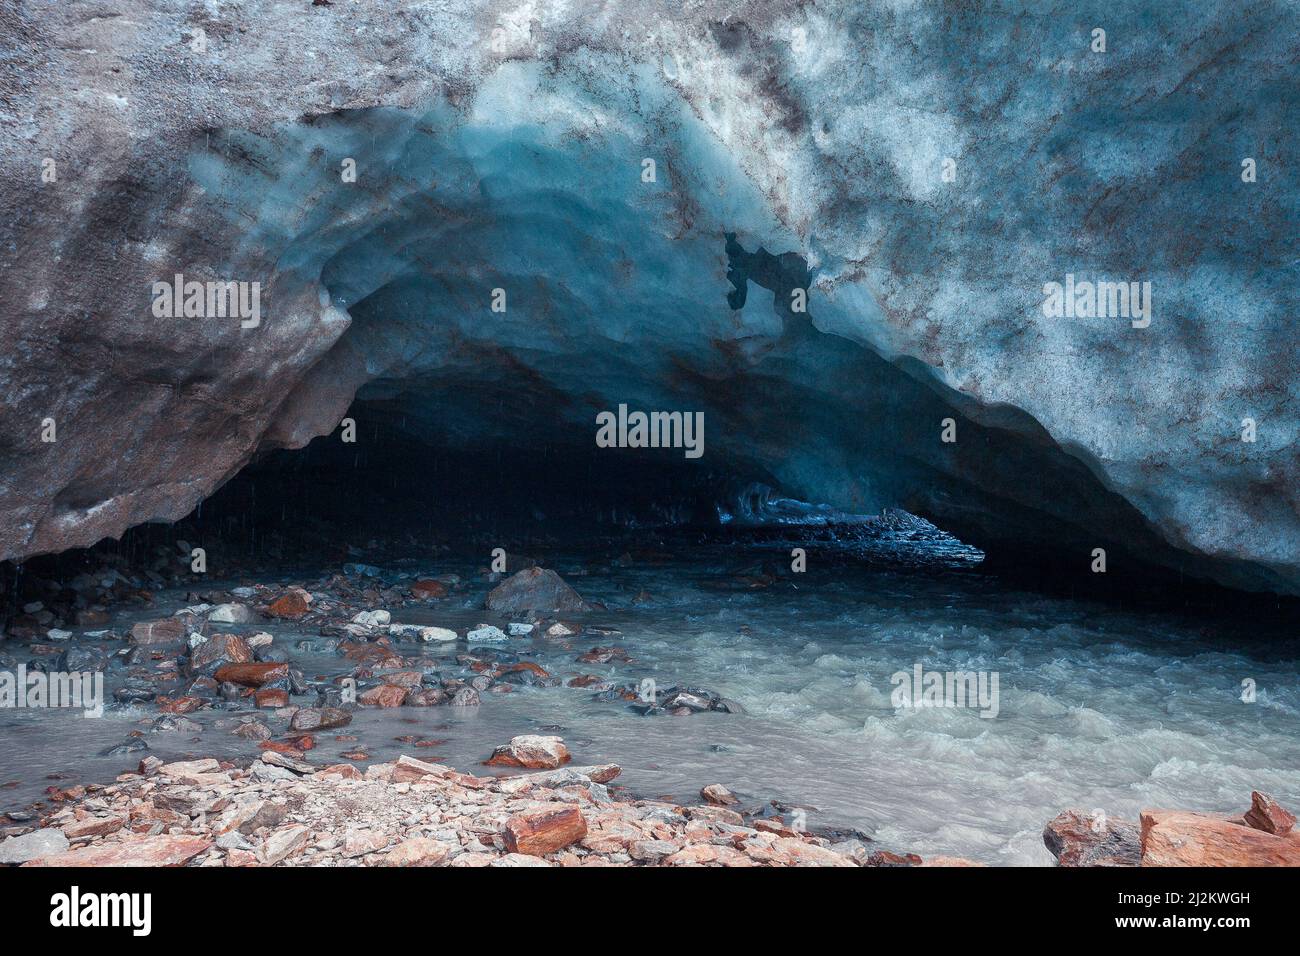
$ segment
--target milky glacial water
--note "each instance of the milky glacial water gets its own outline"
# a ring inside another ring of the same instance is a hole
[[[1243,809],[1253,788],[1267,791],[1286,805],[1300,807],[1300,655],[1292,635],[1254,633],[1249,621],[1208,623],[1166,613],[1135,612],[1017,591],[957,564],[942,571],[818,570],[815,550],[810,571],[750,590],[734,574],[744,562],[710,554],[662,566],[634,563],[583,574],[580,562],[551,561],[583,595],[608,606],[583,620],[619,629],[617,637],[580,635],[562,641],[517,639],[499,649],[537,661],[559,677],[590,673],[622,681],[653,678],[661,689],[678,683],[708,688],[742,703],[744,715],[642,716],[625,703],[596,700],[590,690],[524,687],[509,695],[484,694],[482,707],[360,711],[344,733],[361,738],[354,744],[323,733],[310,759],[321,764],[359,746],[378,761],[406,751],[478,772],[493,747],[522,732],[560,733],[580,763],[617,762],[625,771],[618,782],[640,795],[697,801],[700,786],[719,781],[753,805],[774,799],[806,808],[808,825],[858,828],[890,849],[965,856],[995,865],[1051,864],[1041,838],[1043,825],[1065,807],[1078,807],[1133,818],[1144,807],[1167,806],[1209,810]],[[105,780],[137,763],[139,755],[108,758],[95,755],[157,715],[150,704],[113,709],[100,721],[65,713],[0,711],[0,785],[0,806],[15,806],[38,796],[49,772],[68,775],[59,782]],[[928,671],[995,671],[999,678],[998,715],[988,720],[975,708],[894,709],[891,676],[919,664]],[[145,734],[152,751],[164,757],[252,752],[254,746],[228,733],[236,714],[208,711],[189,715],[205,728],[201,734]],[[489,585],[478,582],[453,600],[393,612],[396,621],[464,627],[494,618],[477,609]],[[294,653],[308,679],[344,673],[346,663],[332,654]],[[603,666],[575,662],[590,646],[612,644],[628,649],[632,663]],[[439,660],[446,674],[460,673],[451,657],[467,648],[462,640],[453,647],[400,647]],[[277,623],[245,628],[270,630],[286,647],[312,632]],[[406,734],[441,741],[425,751],[394,739]],[[1254,681],[1255,701],[1242,701],[1244,680]],[[467,569],[425,565],[422,572]]]

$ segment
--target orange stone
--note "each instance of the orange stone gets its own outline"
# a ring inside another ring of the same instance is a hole
[[[290,591],[271,603],[266,609],[266,614],[274,618],[296,620],[306,615],[310,609],[309,605],[304,595],[298,591]]]
[[[259,687],[273,680],[287,679],[289,675],[288,664],[267,661],[266,663],[248,663],[230,664],[220,667],[214,675],[218,681],[228,682],[250,687]]]
[[[385,684],[371,688],[357,696],[357,700],[359,704],[366,706],[373,706],[383,708],[393,708],[401,706],[407,695],[407,689],[394,685]]]
[[[425,600],[441,598],[447,595],[447,587],[442,582],[426,579],[415,582],[411,588],[412,595],[418,599]]]
[[[576,806],[525,812],[511,816],[506,822],[502,839],[508,852],[539,856],[543,856],[579,841],[587,834],[587,826],[582,814]]]

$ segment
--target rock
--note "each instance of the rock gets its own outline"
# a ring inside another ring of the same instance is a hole
[[[255,706],[261,709],[277,709],[290,705],[290,695],[287,690],[276,688],[261,688],[256,691],[254,695]]]
[[[532,567],[520,571],[504,581],[490,592],[486,600],[486,608],[492,611],[509,614],[533,611],[543,613],[588,611],[592,608],[554,571],[540,568]]]
[[[310,830],[307,826],[296,825],[272,832],[263,843],[258,851],[259,860],[265,865],[274,865],[281,862],[299,852],[306,846],[310,839]]]
[[[0,865],[25,863],[29,861],[57,855],[69,850],[69,840],[59,828],[44,828],[22,835],[6,839],[0,843]]]
[[[1088,814],[1080,810],[1066,810],[1047,824],[1043,833],[1044,843],[1057,859],[1060,866],[1139,866],[1141,861],[1141,835],[1138,823],[1096,814]]]
[[[965,858],[949,856],[936,856],[925,860],[921,865],[922,867],[937,868],[944,867],[948,868],[959,867],[984,867],[985,864]]]
[[[1300,834],[1292,833],[1281,836],[1205,814],[1174,810],[1144,810],[1141,815],[1141,866],[1300,866]]]
[[[174,867],[183,865],[212,846],[212,840],[201,837],[177,835],[132,836],[119,842],[105,843],[76,849],[27,862],[25,866],[64,867]]]
[[[448,695],[441,688],[421,688],[408,693],[405,700],[405,706],[420,707],[437,706],[448,702]]]
[[[391,615],[389,611],[385,610],[374,610],[372,611],[364,611],[357,614],[352,618],[352,623],[368,627],[385,627],[391,623]]]
[[[706,802],[718,806],[733,806],[739,803],[738,799],[726,788],[719,784],[713,784],[703,787],[700,794]]]
[[[257,720],[242,722],[232,731],[233,735],[252,740],[268,740],[272,735],[272,731],[267,725]]]
[[[455,692],[448,706],[459,707],[479,706],[481,702],[479,693],[471,687],[465,687]]]
[[[458,636],[456,631],[446,628],[431,626],[420,628],[420,639],[425,642],[449,642],[457,640]]]
[[[495,868],[542,867],[551,867],[551,863],[538,857],[520,853],[509,853],[502,856],[493,858],[488,865]]]
[[[383,708],[391,708],[400,707],[406,698],[408,691],[402,687],[388,684],[384,684],[369,689],[358,695],[357,702],[362,705]]]
[[[534,769],[554,769],[570,761],[572,757],[559,736],[521,735],[513,738],[507,745],[499,746],[485,763],[494,766],[513,766]]]
[[[309,731],[330,729],[345,726],[351,722],[352,716],[348,711],[334,707],[322,707],[320,708],[302,708],[295,712],[290,722],[291,729],[297,731]]]
[[[438,764],[428,763],[408,756],[402,755],[393,765],[390,778],[394,782],[413,782],[429,777],[441,777],[452,772],[451,768]]]
[[[496,626],[481,623],[478,627],[467,632],[466,639],[471,644],[491,643],[507,641],[509,637]]]
[[[579,841],[587,834],[587,826],[582,814],[576,807],[565,806],[528,811],[511,816],[506,822],[502,838],[508,852],[537,856],[543,856]]]
[[[273,749],[268,749],[263,751],[260,758],[263,763],[273,766],[280,767],[301,775],[309,775],[315,773],[316,768],[306,762],[299,760]]]
[[[875,851],[869,855],[864,865],[872,867],[891,867],[920,866],[924,861],[918,854],[899,854],[889,851]]]
[[[447,586],[438,580],[424,579],[415,582],[411,587],[412,596],[419,600],[426,600],[442,598],[446,596],[448,592]]]
[[[423,837],[415,837],[404,840],[391,850],[379,861],[378,865],[393,867],[429,867],[443,865],[450,853],[449,847],[440,841]]]
[[[283,663],[267,662],[269,663],[252,663],[230,664],[218,668],[213,676],[220,682],[228,682],[248,687],[260,687],[270,682],[289,679],[289,667]]]
[[[212,623],[236,624],[247,623],[254,619],[252,612],[246,605],[232,603],[216,605],[208,614],[208,621]]]
[[[130,634],[130,642],[137,645],[148,645],[174,643],[184,639],[186,631],[185,626],[179,618],[167,618],[161,620],[149,622],[140,622],[133,625]]]
[[[361,857],[385,849],[391,841],[391,835],[371,830],[349,830],[344,837],[342,851],[344,857],[349,858]]]
[[[514,637],[524,637],[529,635],[535,628],[535,624],[520,622],[510,622],[507,626],[509,636]]]
[[[1253,804],[1244,816],[1245,823],[1254,829],[1280,836],[1288,834],[1294,826],[1296,818],[1269,796],[1254,790],[1251,796]]]
[[[216,634],[192,649],[190,655],[190,672],[197,675],[212,676],[220,668],[226,665],[248,663],[253,660],[253,650],[243,638],[228,634]]]
[[[677,844],[663,840],[641,840],[630,844],[627,852],[632,859],[643,862],[657,863],[681,849]]]
[[[70,841],[84,838],[108,835],[122,829],[128,823],[124,816],[112,816],[110,817],[90,817],[67,824],[62,827],[63,834]]]
[[[272,618],[292,620],[297,620],[308,614],[310,610],[311,596],[306,592],[300,589],[292,589],[266,607],[265,613]]]

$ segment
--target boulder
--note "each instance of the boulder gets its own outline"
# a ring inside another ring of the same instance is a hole
[[[587,826],[580,809],[570,806],[558,806],[527,811],[513,815],[506,822],[503,834],[503,841],[508,852],[537,856],[543,856],[579,841],[587,834]]]
[[[289,669],[287,664],[274,662],[250,663],[229,664],[219,667],[213,675],[217,681],[232,683],[247,687],[260,687],[270,682],[289,679]]]
[[[253,660],[253,650],[243,638],[229,634],[216,634],[192,649],[190,655],[190,672],[196,675],[213,676],[218,669],[226,665],[248,663]]]
[[[351,722],[352,716],[348,711],[334,707],[321,707],[319,708],[302,708],[295,712],[290,722],[291,729],[297,731],[309,731],[330,729],[345,726]]]
[[[504,581],[491,591],[486,600],[487,610],[509,614],[533,611],[543,613],[588,611],[592,608],[554,571],[536,567],[531,567],[520,571]]]
[[[267,607],[265,613],[272,618],[294,620],[304,617],[310,611],[311,595],[300,589],[291,589]]]
[[[1300,834],[1293,832],[1280,836],[1211,815],[1185,811],[1152,809],[1141,813],[1141,866],[1206,866],[1215,867],[1238,866],[1300,866]]]
[[[1089,814],[1081,810],[1072,809],[1064,811],[1047,824],[1043,832],[1044,843],[1057,859],[1060,866],[1070,867],[1089,866],[1138,866],[1141,861],[1140,828],[1136,822],[1112,818],[1100,813]]]
[[[1257,791],[1252,791],[1252,807],[1244,814],[1244,822],[1252,828],[1276,835],[1282,836],[1291,832],[1296,821],[1295,817],[1269,796]]]
[[[25,863],[32,860],[59,855],[69,849],[69,840],[60,829],[50,827],[0,841],[0,865]]]
[[[571,755],[559,736],[520,735],[515,737],[506,745],[497,747],[489,759],[485,761],[486,765],[523,767],[533,769],[553,769],[571,761]]]

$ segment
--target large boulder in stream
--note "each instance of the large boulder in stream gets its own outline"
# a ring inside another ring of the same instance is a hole
[[[523,570],[507,579],[490,592],[486,600],[486,609],[502,613],[518,613],[533,611],[542,613],[563,612],[580,612],[590,610],[591,606],[585,601],[554,571],[536,567]]]

